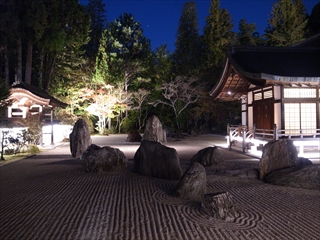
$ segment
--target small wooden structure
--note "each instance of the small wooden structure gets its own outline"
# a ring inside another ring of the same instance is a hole
[[[53,135],[54,112],[54,108],[66,108],[67,104],[60,101],[56,99],[43,90],[25,83],[16,83],[18,84],[13,84],[10,90],[11,94],[10,97],[13,101],[12,105],[8,107],[7,111],[7,115],[8,121],[14,124],[20,119],[25,119],[29,114],[33,115],[37,114],[39,117],[39,121],[45,121],[46,124],[51,123],[51,144],[53,144],[53,140],[54,134]]]
[[[301,43],[288,47],[268,47],[246,46],[235,46],[229,49],[224,70],[219,80],[214,88],[210,91],[210,95],[215,99],[219,99],[225,101],[241,101],[242,119],[242,126],[229,126],[229,142],[230,148],[235,136],[239,137],[243,139],[243,152],[248,146],[247,141],[251,138],[255,139],[259,138],[267,141],[281,137],[303,140],[312,139],[320,140],[320,34]]]

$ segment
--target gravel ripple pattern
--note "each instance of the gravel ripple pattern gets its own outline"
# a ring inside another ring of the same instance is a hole
[[[130,159],[127,169],[109,173],[87,173],[83,170],[80,159],[72,159],[68,154],[52,155],[39,154],[35,156],[0,167],[0,239],[126,239],[267,239],[305,239],[312,240],[320,239],[320,191],[288,188],[266,184],[254,179],[246,180],[234,177],[214,176],[207,173],[207,184],[208,192],[227,191],[231,194],[240,214],[237,218],[224,221],[210,217],[202,211],[200,202],[192,202],[173,197],[169,193],[178,182],[147,177],[136,174],[133,170],[133,163]]]

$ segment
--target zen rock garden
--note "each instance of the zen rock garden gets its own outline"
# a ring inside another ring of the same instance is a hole
[[[178,154],[175,149],[163,145],[166,141],[165,133],[159,120],[155,115],[148,119],[146,129],[142,137],[137,131],[131,131],[128,135],[127,141],[135,141],[140,142],[140,146],[134,155],[133,164],[134,172],[148,177],[159,178],[169,180],[176,181],[175,186],[171,192],[171,196],[183,199],[187,201],[200,202],[202,211],[210,216],[223,220],[238,217],[239,213],[233,200],[233,196],[227,192],[207,192],[207,176],[206,172],[209,167],[212,175],[238,178],[255,179],[263,181],[267,184],[271,184],[288,187],[311,189],[320,189],[320,165],[314,165],[307,159],[298,157],[297,151],[292,141],[285,139],[275,141],[271,141],[264,146],[262,155],[260,162],[259,169],[227,169],[224,158],[220,152],[218,147],[209,147],[202,149],[191,158],[189,167],[183,172]],[[70,149],[72,157],[81,159],[85,171],[90,172],[104,172],[117,171],[127,167],[128,160],[123,152],[118,149],[107,146],[100,147],[91,143],[89,131],[88,127],[84,120],[80,119],[75,124],[73,131],[70,135]]]

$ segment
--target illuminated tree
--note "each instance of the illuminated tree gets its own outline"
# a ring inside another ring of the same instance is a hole
[[[199,80],[194,77],[183,77],[179,76],[172,81],[163,83],[160,89],[162,90],[162,94],[164,98],[163,100],[159,99],[152,103],[155,107],[159,104],[163,104],[171,107],[174,113],[175,118],[178,130],[180,128],[179,117],[184,110],[191,104],[196,102],[198,100],[199,96],[198,88],[193,85]]]
[[[88,106],[85,110],[91,114],[98,117],[97,128],[100,134],[104,134],[107,124],[110,130],[111,119],[116,116],[117,108],[122,104],[121,94],[122,90],[116,89],[115,91],[114,86],[108,85],[104,85],[97,89],[90,89],[86,88],[82,89],[82,94],[81,96],[85,99],[89,101]]]
[[[135,110],[137,113],[138,129],[141,130],[144,125],[148,114],[144,114],[144,118],[142,114],[143,104],[146,103],[150,94],[150,90],[140,89],[138,91],[134,92],[132,92],[132,97],[133,105],[131,109],[131,110]]]
[[[143,35],[143,31],[139,22],[135,21],[133,15],[125,13],[117,19],[107,25],[107,29],[103,31],[96,63],[96,72],[99,76],[95,79],[106,83],[115,84],[122,83],[125,91],[127,92],[130,84],[135,81],[141,72],[145,71],[145,67],[144,62],[150,53],[150,41]]]

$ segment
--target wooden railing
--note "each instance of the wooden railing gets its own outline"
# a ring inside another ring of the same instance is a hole
[[[283,130],[277,129],[277,125],[275,123],[273,129],[258,129],[254,126],[253,128],[249,128],[246,126],[240,125],[236,126],[228,124],[227,128],[228,138],[228,146],[230,150],[233,144],[238,141],[242,141],[242,151],[245,152],[248,147],[254,138],[255,139],[268,142],[268,141],[281,139],[282,138],[292,139],[293,141],[297,141],[320,140],[320,129],[297,129]],[[319,141],[317,145],[319,147]],[[301,153],[301,148],[300,151]]]

